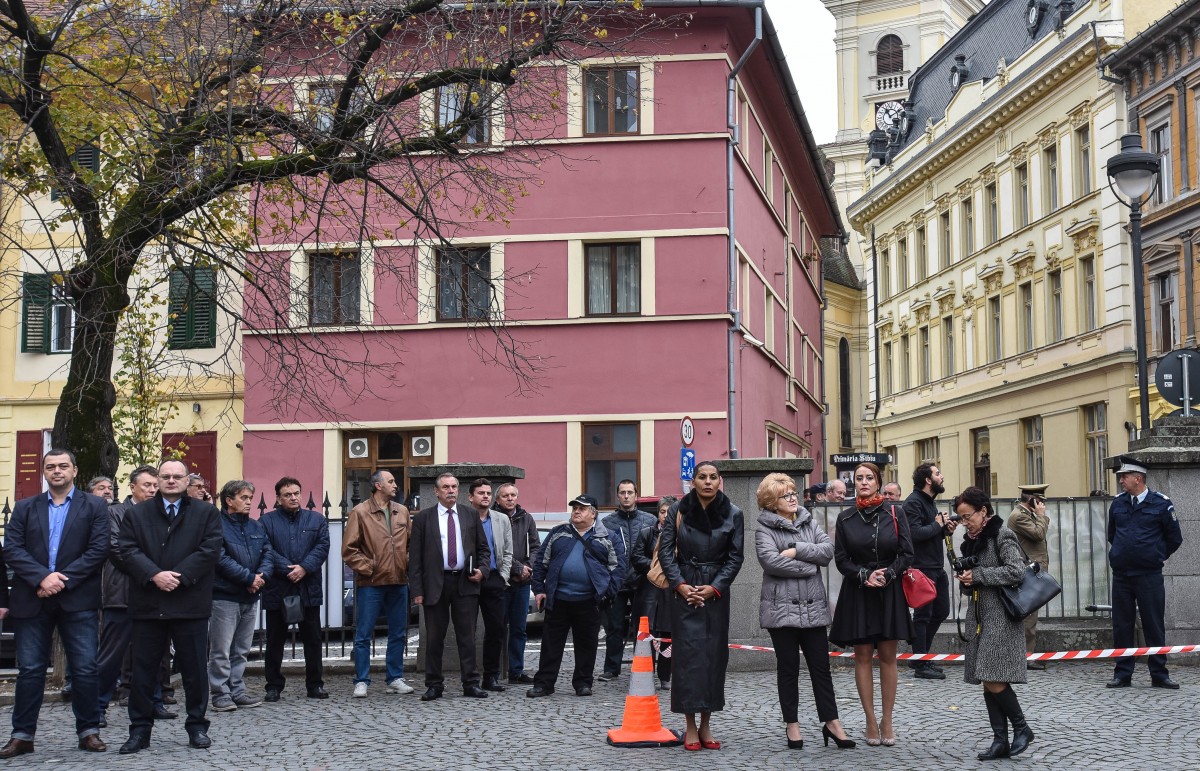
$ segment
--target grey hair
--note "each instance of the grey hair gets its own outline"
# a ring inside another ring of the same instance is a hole
[[[113,479],[107,476],[96,476],[89,481],[86,486],[86,491],[90,493],[95,489],[95,487],[104,482],[107,482],[115,487],[115,484]]]
[[[255,486],[251,482],[244,480],[233,480],[226,483],[222,488],[219,497],[220,502],[222,509],[227,508],[227,501],[234,498],[244,490],[248,490],[252,493],[255,492]]]

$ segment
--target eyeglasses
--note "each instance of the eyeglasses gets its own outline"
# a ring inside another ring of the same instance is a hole
[[[188,478],[187,475],[178,475],[160,474],[159,479],[166,481],[173,481],[182,480]]]
[[[779,496],[778,500],[797,500],[799,496],[795,491]]]

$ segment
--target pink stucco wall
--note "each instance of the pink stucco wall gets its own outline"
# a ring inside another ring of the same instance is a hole
[[[435,426],[454,421],[447,429],[449,460],[507,463],[526,468],[521,500],[530,511],[561,511],[582,482],[567,477],[568,458],[580,449],[567,446],[565,421],[589,417],[725,412],[727,320],[697,318],[727,312],[728,238],[696,231],[726,227],[725,137],[696,137],[725,132],[726,59],[659,61],[654,64],[654,141],[572,141],[528,166],[527,193],[504,222],[460,222],[444,231],[447,237],[504,241],[506,320],[519,323],[506,328],[536,383],[522,392],[510,364],[491,332],[468,325],[324,333],[313,339],[351,360],[370,359],[374,365],[364,371],[344,367],[336,378],[311,377],[307,399],[277,397],[289,375],[274,364],[275,351],[266,337],[245,336],[245,421],[253,425],[292,422],[386,425],[390,422]],[[742,153],[748,165],[734,164],[737,241],[763,277],[751,276],[747,316],[750,333],[766,341],[763,281],[791,303],[775,317],[773,356],[785,363],[791,318],[797,323],[794,370],[803,371],[801,335],[820,340],[819,293],[787,250],[786,209],[791,207],[799,252],[813,251],[805,233],[833,235],[835,218],[815,176],[818,160],[808,153],[773,68],[762,52],[753,56],[742,78],[778,160],[765,196],[752,181],[763,182],[763,134],[757,122],[742,126]],[[584,323],[569,319],[568,239],[603,240],[611,233],[663,233],[655,239],[655,314],[682,319]],[[794,406],[785,404],[786,376],[781,366],[754,347],[735,348],[739,451],[744,458],[765,453],[768,422],[821,447],[822,405],[797,391]],[[321,431],[250,431],[245,440],[247,478],[269,488],[284,471],[316,486],[322,470]],[[644,45],[648,55],[719,53],[736,60],[752,29],[752,15],[730,9],[702,9],[682,35],[659,35]],[[414,325],[418,316],[412,246],[379,246],[375,252],[374,325]],[[653,486],[643,494],[678,493],[678,419],[655,421]],[[730,447],[725,419],[696,419],[698,457],[725,458]],[[378,232],[403,242],[412,232],[370,206]],[[269,291],[267,296],[250,292],[250,307],[286,307],[286,292]],[[284,275],[282,251],[261,255],[262,269]],[[540,129],[546,136],[567,136],[561,113]],[[303,241],[306,230],[277,234],[279,243]],[[782,182],[786,171],[795,200],[785,207]],[[455,214],[464,201],[455,193],[446,203],[446,214]],[[536,77],[562,79],[561,68],[545,67]],[[340,490],[341,480],[319,480],[319,487]],[[352,236],[331,227],[323,240]],[[321,371],[319,363],[298,361],[308,373]],[[550,416],[552,422],[520,422]]]

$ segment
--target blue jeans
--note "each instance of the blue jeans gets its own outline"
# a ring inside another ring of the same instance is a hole
[[[67,612],[57,608],[55,603],[47,600],[38,616],[25,619],[14,619],[16,654],[19,668],[12,717],[12,738],[32,741],[36,732],[38,718],[44,695],[46,674],[50,661],[52,632],[57,628],[72,675],[74,694],[72,706],[76,721],[76,731],[79,738],[98,733],[100,715],[96,666],[99,634],[99,616],[96,610]]]
[[[504,595],[504,615],[508,628],[508,677],[512,678],[524,674],[524,660],[527,637],[526,629],[531,583],[507,586]]]
[[[386,678],[388,682],[403,677],[407,637],[408,603],[408,585],[389,585],[376,587],[357,586],[355,605],[356,627],[354,647],[355,673],[355,682],[370,682],[371,649],[377,620],[381,612],[385,615],[388,627],[388,640],[385,658]]]

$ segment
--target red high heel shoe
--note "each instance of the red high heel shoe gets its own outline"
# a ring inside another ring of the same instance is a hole
[[[702,749],[702,744],[699,742],[691,743],[685,742],[683,746],[686,751],[698,751]]]
[[[701,746],[706,749],[713,750],[720,750],[722,745],[720,741],[714,740],[710,740],[708,741],[701,741]]]

